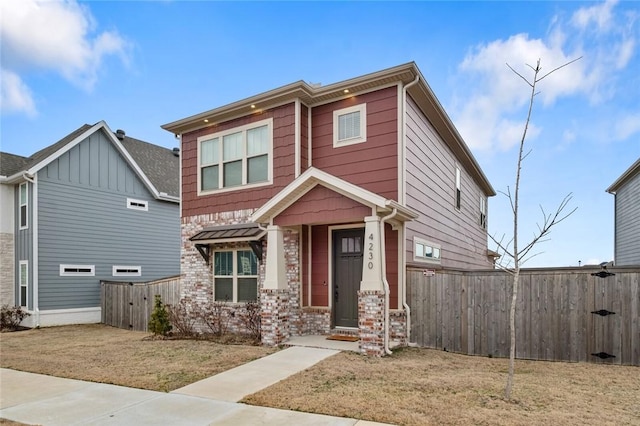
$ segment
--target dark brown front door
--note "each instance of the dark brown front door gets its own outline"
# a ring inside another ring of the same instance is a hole
[[[362,275],[364,234],[364,228],[340,230],[333,231],[333,290],[334,326],[358,327],[358,300],[357,293],[359,289]]]

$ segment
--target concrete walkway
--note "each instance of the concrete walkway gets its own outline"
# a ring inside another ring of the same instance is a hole
[[[368,426],[381,424],[359,420],[253,406],[233,402],[302,370],[338,352],[334,350],[302,347],[292,347],[169,393],[165,393],[55,377],[4,369],[0,369],[0,417],[29,424],[50,425],[241,425],[297,425]]]

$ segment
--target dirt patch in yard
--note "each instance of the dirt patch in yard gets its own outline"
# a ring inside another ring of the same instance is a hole
[[[147,339],[149,333],[129,331],[99,324],[44,328],[0,334],[0,367],[55,376],[161,391],[170,391],[275,352],[276,349],[249,345],[226,345],[204,340],[169,340]]]
[[[640,425],[640,368],[609,365],[531,361],[517,361],[515,382],[512,402],[503,401],[503,395],[508,360],[466,356],[433,350],[407,348],[381,359],[367,358],[357,354],[344,352],[329,358],[307,370],[246,398],[242,402],[258,405],[405,425],[520,425],[543,424],[566,425],[590,424],[611,425]]]

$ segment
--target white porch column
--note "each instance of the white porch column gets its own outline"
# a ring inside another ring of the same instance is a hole
[[[282,290],[287,289],[286,264],[284,249],[284,241],[282,229],[278,226],[272,225],[267,226],[267,256],[265,268],[265,279],[263,289],[271,289]]]
[[[360,290],[373,291],[384,291],[382,278],[381,257],[381,250],[380,219],[378,216],[369,216],[365,218],[365,234],[364,247],[363,270]]]

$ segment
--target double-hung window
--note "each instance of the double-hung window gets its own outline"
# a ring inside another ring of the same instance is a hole
[[[199,193],[204,193],[247,185],[257,185],[270,182],[272,171],[272,118],[222,132],[198,138],[199,176],[198,174]]]
[[[487,200],[485,196],[484,195],[480,195],[480,210],[479,223],[482,228],[485,229],[487,228]]]
[[[23,307],[27,307],[28,283],[28,260],[21,260],[19,263],[19,306]]]
[[[455,206],[458,211],[461,207],[461,171],[459,167],[456,167],[455,172]]]
[[[338,147],[365,142],[366,140],[366,104],[360,104],[355,106],[333,111],[333,146]]]
[[[218,251],[214,253],[214,300],[219,301],[240,302],[244,302],[257,300],[258,294],[257,290],[258,272],[257,258],[251,249],[238,249],[232,250]]]
[[[19,229],[24,229],[28,228],[28,184],[26,182],[19,184],[19,207],[20,211],[19,216]]]

